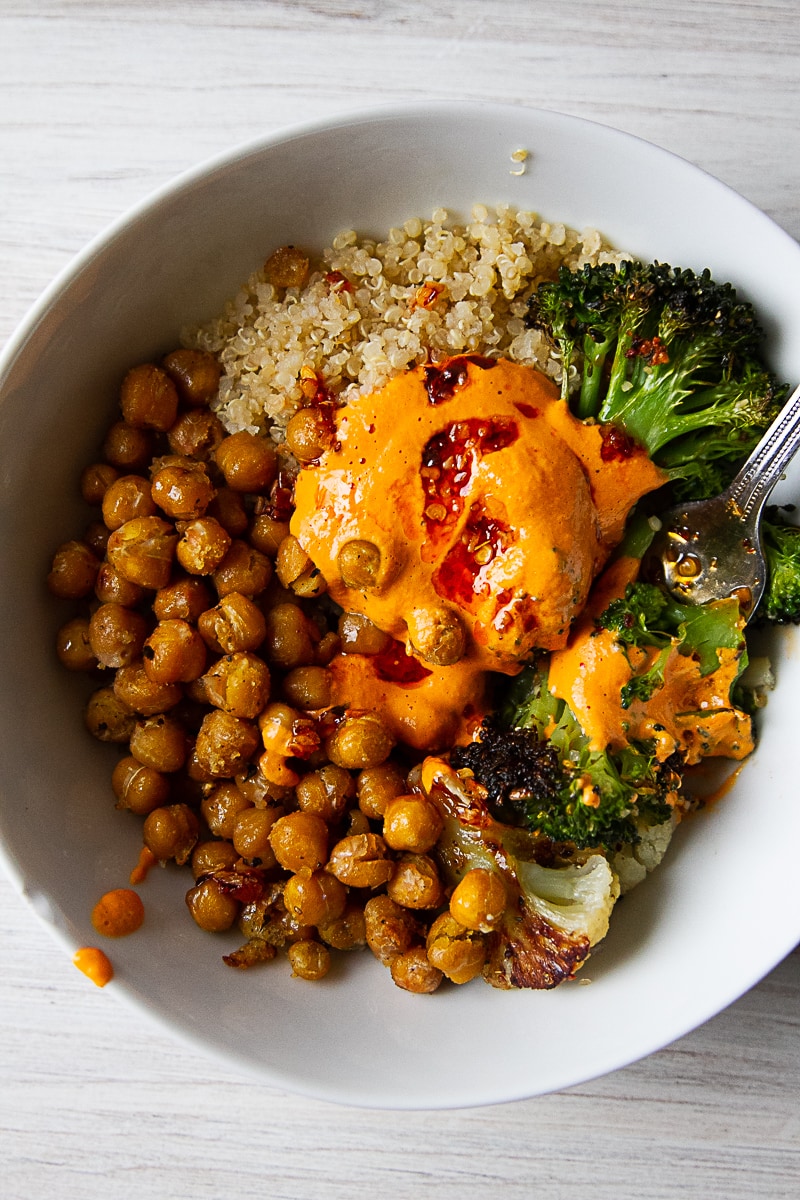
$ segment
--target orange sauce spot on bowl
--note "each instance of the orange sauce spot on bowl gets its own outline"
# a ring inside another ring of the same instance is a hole
[[[108,892],[98,901],[92,912],[92,923],[97,932],[108,937],[119,937],[126,936],[138,930],[144,920],[144,906],[138,894],[130,889],[120,888]]]
[[[92,981],[97,987],[104,987],[113,977],[113,967],[104,952],[94,947],[82,947],[77,950],[73,957],[73,964]]]

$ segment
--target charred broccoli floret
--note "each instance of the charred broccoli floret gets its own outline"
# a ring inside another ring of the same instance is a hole
[[[767,565],[767,586],[757,612],[758,620],[774,624],[800,623],[800,527],[785,523],[783,513],[778,509],[772,507],[762,521],[762,545]]]
[[[758,356],[762,333],[751,304],[739,300],[730,283],[717,284],[706,269],[700,274],[663,264],[626,261],[617,268],[604,263],[574,272],[562,267],[556,281],[543,283],[530,301],[529,322],[545,332],[563,356],[563,397],[570,397],[571,366],[580,364],[580,383],[571,401],[577,416],[617,425],[642,446],[673,482],[677,499],[700,499],[722,491],[778,411],[786,393]]]

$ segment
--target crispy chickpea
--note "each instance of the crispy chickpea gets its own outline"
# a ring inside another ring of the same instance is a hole
[[[294,457],[302,464],[316,463],[325,451],[332,445],[334,438],[333,424],[330,413],[316,406],[310,406],[299,410],[290,420],[286,428],[286,441]]]
[[[309,773],[302,778],[296,788],[296,798],[299,808],[307,812],[315,813],[327,822],[333,824],[340,820],[355,792],[355,785],[351,775],[345,770],[332,764],[328,764],[317,770]]]
[[[386,761],[396,741],[376,713],[365,713],[361,715],[346,717],[327,740],[325,745],[326,751],[331,761],[337,765],[351,770],[377,766]]]
[[[97,598],[101,603],[115,603],[128,608],[134,608],[142,602],[144,595],[144,590],[138,585],[123,578],[109,562],[102,562],[96,578],[94,591]]]
[[[211,832],[218,837],[228,840],[232,840],[238,818],[243,813],[253,807],[251,802],[233,782],[226,781],[217,785],[201,802],[201,812]]]
[[[117,469],[109,463],[100,462],[88,465],[82,472],[80,482],[80,493],[86,503],[93,506],[100,506],[107,489],[118,477],[119,473]]]
[[[387,857],[387,847],[385,841],[378,835],[371,833],[343,837],[333,848],[326,869],[348,887],[375,888],[384,885],[393,873],[394,863]]]
[[[207,510],[207,515],[217,520],[231,537],[240,537],[248,530],[249,518],[241,495],[227,487],[220,487]]]
[[[369,898],[364,909],[366,943],[374,955],[385,965],[389,965],[393,959],[408,950],[421,935],[421,927],[413,914],[396,903],[386,893]]]
[[[338,630],[342,653],[351,654],[374,655],[386,649],[391,640],[390,636],[376,626],[363,614],[355,613],[344,613],[339,617]]]
[[[465,875],[453,891],[450,900],[450,915],[466,928],[485,933],[489,932],[497,926],[501,920],[507,904],[507,893],[503,880],[497,872],[484,868],[474,868]]]
[[[47,585],[52,594],[62,599],[80,599],[92,592],[100,565],[100,561],[90,548],[83,541],[71,540],[62,544],[55,553],[50,572],[47,577]]]
[[[298,811],[279,818],[273,826],[270,835],[270,842],[279,864],[285,869],[296,873],[305,870],[312,872],[317,870],[326,862],[329,834],[327,825],[322,818],[313,813]]]
[[[221,562],[211,575],[220,598],[233,592],[252,597],[262,593],[271,579],[273,567],[269,558],[242,540],[233,540]]]
[[[143,826],[143,836],[144,844],[159,861],[175,860],[178,865],[183,865],[188,859],[198,839],[199,825],[195,814],[186,804],[174,804],[154,809],[145,819]]]
[[[116,696],[110,686],[96,690],[89,698],[84,716],[87,729],[98,740],[121,744],[129,741],[135,726],[135,716]]]
[[[231,592],[222,598],[217,605],[197,617],[198,630],[209,648],[219,653],[254,650],[264,641],[267,631],[267,619],[251,599],[237,592]]]
[[[159,621],[178,619],[195,624],[201,615],[213,605],[213,599],[210,590],[204,581],[195,577],[179,579],[156,592],[153,602],[153,613]]]
[[[140,657],[147,633],[147,623],[142,615],[117,603],[106,603],[99,606],[91,616],[89,624],[89,640],[92,651],[102,666],[112,668],[125,667]]]
[[[126,756],[117,763],[112,774],[112,788],[117,799],[117,808],[130,811],[139,816],[147,816],[157,808],[166,806],[170,795],[170,783],[166,776],[150,767],[145,766],[132,756]]]
[[[226,893],[221,884],[211,875],[197,884],[186,893],[186,902],[191,916],[200,928],[209,932],[223,932],[231,928],[239,915],[240,907],[238,901]]]
[[[159,622],[144,644],[143,654],[145,670],[152,681],[159,683],[187,683],[200,677],[205,669],[207,656],[206,646],[198,631],[186,621],[173,619]]]
[[[170,449],[174,455],[206,462],[213,460],[217,448],[225,436],[224,428],[218,417],[207,409],[192,409],[179,417],[168,433],[168,441]]]
[[[215,396],[218,390],[222,369],[216,357],[210,352],[197,349],[180,348],[165,356],[162,366],[176,385],[181,397],[185,403],[194,406],[205,406]]]
[[[209,840],[198,843],[193,850],[191,857],[191,870],[196,881],[217,871],[223,871],[232,870],[240,857],[230,842],[222,840]]]
[[[176,556],[182,568],[192,575],[210,575],[219,567],[231,546],[232,539],[220,523],[212,517],[205,516],[189,522],[183,529],[181,538],[176,547]]]
[[[155,590],[165,587],[169,581],[178,537],[173,526],[158,516],[131,519],[112,533],[108,545],[107,553],[109,561],[124,578],[143,587]]]
[[[304,939],[293,943],[289,946],[287,952],[293,976],[311,981],[321,980],[329,972],[331,963],[330,953],[326,946],[314,940]]]
[[[153,440],[152,435],[148,430],[136,428],[124,421],[116,421],[108,431],[103,446],[103,454],[109,464],[123,472],[137,471],[145,467],[152,456]]]
[[[257,435],[243,431],[228,436],[220,443],[215,454],[216,463],[222,472],[228,487],[237,492],[254,493],[266,493],[277,474],[277,457],[274,445],[268,437]]]
[[[425,661],[437,666],[451,666],[463,659],[467,644],[465,630],[459,615],[453,610],[445,606],[431,606],[426,608],[416,608],[407,617],[407,627],[410,644],[415,653]]]
[[[277,248],[266,261],[264,269],[267,280],[273,287],[302,287],[308,276],[310,264],[307,256],[293,245]]]
[[[444,901],[444,888],[440,879],[436,864],[429,856],[420,854],[407,854],[401,856],[387,885],[387,894],[397,903],[409,909],[426,909],[438,907]]]
[[[321,940],[331,947],[338,950],[351,950],[363,948],[366,944],[366,926],[363,908],[354,906],[349,908],[339,917],[327,923],[318,925],[318,932]]]
[[[192,460],[173,457],[165,461],[153,474],[151,484],[152,501],[169,517],[177,521],[193,521],[204,514],[214,494],[215,490],[203,464]]]
[[[94,521],[89,524],[84,531],[83,540],[98,558],[102,558],[105,554],[110,533],[108,529],[102,521]]]
[[[178,409],[178,393],[175,385],[166,372],[153,363],[144,363],[129,370],[123,379],[120,391],[120,406],[124,420],[133,427],[165,432],[174,424]]]
[[[113,686],[114,693],[132,712],[145,717],[155,716],[173,708],[183,699],[183,689],[177,684],[155,682],[148,676],[143,660],[138,660],[116,670]]]
[[[144,906],[138,894],[129,888],[118,888],[106,893],[93,908],[91,918],[95,930],[103,936],[112,937],[128,936],[140,928],[144,919]]]
[[[277,551],[275,563],[276,574],[283,587],[304,598],[311,598],[323,594],[327,587],[326,581],[295,537],[290,534],[280,544]]]
[[[291,789],[277,786],[265,778],[255,763],[251,763],[235,777],[236,784],[245,795],[258,807],[270,807],[286,803],[291,800]]]
[[[220,659],[202,678],[206,700],[215,707],[238,717],[253,719],[265,708],[270,696],[270,675],[268,667],[258,656],[251,652],[237,652]]]
[[[356,792],[360,809],[369,819],[378,819],[382,818],[388,804],[392,800],[406,792],[406,780],[405,773],[396,763],[386,762],[378,766],[364,769],[359,773],[356,782]]]
[[[395,984],[404,990],[417,994],[430,994],[438,988],[443,978],[443,973],[429,962],[425,948],[421,946],[414,946],[392,960],[390,967],[392,978]]]
[[[142,475],[128,474],[119,477],[108,488],[103,498],[102,505],[103,520],[108,530],[112,531],[120,528],[124,523],[137,517],[148,517],[156,514],[156,506],[151,494],[150,484]]]
[[[219,710],[215,710],[204,717],[195,744],[195,752],[199,765],[212,776],[218,778],[230,778],[243,769],[257,751],[259,744],[258,729],[250,722]]]
[[[427,937],[426,947],[429,962],[455,984],[463,984],[480,974],[486,961],[487,950],[484,938],[477,932],[464,927],[448,913],[442,913],[432,924]]]
[[[331,673],[327,668],[319,666],[302,666],[294,669],[285,676],[283,682],[283,692],[289,702],[298,708],[308,711],[314,711],[326,708],[331,704],[332,697],[333,681]]]
[[[441,834],[443,826],[442,816],[434,803],[422,794],[400,795],[388,802],[384,812],[383,835],[389,846],[395,850],[423,854],[433,847]]]
[[[165,714],[159,714],[152,717],[139,719],[136,723],[130,738],[131,753],[143,764],[152,767],[156,770],[170,774],[178,771],[183,767],[187,756],[187,738],[183,727],[175,718]]]
[[[344,544],[337,555],[337,564],[341,578],[347,587],[359,590],[367,590],[377,587],[382,580],[382,556],[378,547],[371,542],[365,540],[355,539]]]
[[[236,820],[233,836],[233,845],[241,857],[249,861],[255,860],[262,865],[275,866],[275,857],[269,839],[271,830],[277,818],[277,810],[266,808],[251,808],[240,813]]]
[[[278,548],[283,540],[289,535],[289,523],[276,520],[267,513],[255,515],[249,533],[249,541],[257,549],[271,558],[275,558]]]
[[[60,661],[68,669],[74,671],[91,671],[99,664],[92,650],[89,638],[89,620],[82,617],[76,617],[64,624],[58,631],[56,642],[56,651]]]
[[[332,875],[324,871],[317,870],[310,873],[306,871],[290,876],[284,887],[283,900],[287,909],[300,925],[323,926],[339,918],[345,911],[348,896],[347,887]]]
[[[277,605],[266,613],[265,622],[264,648],[269,661],[287,670],[300,666],[313,664],[315,655],[314,646],[310,630],[310,624],[298,605],[290,603]]]
[[[371,832],[370,821],[362,811],[358,808],[351,808],[347,814],[347,825],[346,832],[348,836],[366,834]]]

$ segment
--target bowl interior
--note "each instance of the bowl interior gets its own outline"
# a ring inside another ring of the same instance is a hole
[[[594,225],[622,249],[729,278],[759,308],[768,330],[772,363],[787,380],[800,379],[800,247],[731,190],[683,161],[619,132],[556,114],[503,108],[440,107],[359,116],[246,147],[181,179],[100,237],[50,289],[9,346],[0,369],[0,503],[2,510],[0,629],[3,662],[0,830],[8,870],[68,947],[96,942],[88,914],[102,891],[124,884],[140,847],[140,821],[115,812],[108,778],[114,757],[83,731],[79,685],[57,666],[51,643],[65,611],[48,597],[43,582],[54,547],[83,527],[88,515],[76,497],[79,469],[94,458],[115,409],[118,383],[127,367],[174,347],[181,327],[212,316],[270,250],[289,241],[320,249],[343,227],[374,234],[441,205],[460,218],[476,203],[509,203],[580,228]],[[719,1010],[767,972],[798,941],[800,926],[790,858],[800,837],[800,810],[794,796],[791,725],[800,690],[800,659],[795,630],[773,641],[779,685],[765,714],[759,748],[724,801],[682,826],[663,867],[617,908],[607,940],[584,971],[586,978],[550,993],[498,993],[479,984],[421,999],[399,991],[370,955],[350,956],[319,986],[292,981],[286,964],[239,974],[219,961],[235,937],[211,937],[195,928],[183,906],[186,877],[175,870],[155,871],[141,889],[148,917],[139,934],[111,946],[117,977],[112,985],[178,1033],[284,1087],[351,1103],[397,1107],[466,1105],[529,1096],[590,1078],[658,1048]],[[754,866],[770,875],[769,917],[753,896]],[[782,486],[784,498],[800,496],[800,475],[794,469]],[[521,147],[530,153],[522,176],[510,154]]]

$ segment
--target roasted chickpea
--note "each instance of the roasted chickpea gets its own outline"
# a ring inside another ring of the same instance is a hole
[[[95,595],[101,603],[115,603],[128,608],[134,608],[140,604],[144,596],[144,590],[138,585],[123,578],[109,562],[103,562],[98,572],[95,583]]]
[[[159,622],[144,644],[143,654],[145,670],[150,678],[156,683],[187,683],[200,677],[205,669],[207,656],[206,646],[198,631],[186,621],[173,619]]]
[[[268,514],[264,513],[255,516],[251,525],[249,535],[249,541],[257,549],[271,558],[275,558],[280,544],[289,534],[289,523],[277,520]]]
[[[466,633],[460,617],[454,610],[445,606],[432,606],[424,608],[416,608],[406,617],[409,640],[412,648],[418,656],[425,661],[437,666],[450,666],[460,661],[463,657],[467,647]]]
[[[291,704],[308,712],[326,708],[332,703],[333,679],[330,670],[320,666],[302,666],[294,669],[285,676],[283,682],[284,694]]]
[[[82,541],[72,540],[62,544],[55,553],[50,572],[47,577],[47,585],[52,594],[63,599],[80,599],[90,594],[93,590],[100,565],[100,561],[90,548]]]
[[[423,794],[400,795],[388,802],[384,814],[383,835],[389,846],[395,850],[423,854],[430,850],[435,844],[443,830],[443,819],[436,805]]]
[[[80,482],[80,493],[86,503],[93,506],[101,505],[107,488],[118,478],[119,473],[117,469],[109,463],[100,462],[89,465],[82,472]]]
[[[299,781],[299,776],[289,765],[287,759],[294,758],[309,760],[320,748],[320,737],[313,721],[285,704],[272,702],[259,714],[258,723],[264,747],[264,753],[259,760],[259,768],[267,780],[278,785],[295,786]]]
[[[170,524],[157,516],[132,519],[112,533],[108,545],[107,553],[109,561],[124,578],[143,587],[155,590],[162,588],[169,582],[178,535]]]
[[[385,841],[378,835],[371,833],[351,835],[341,839],[333,848],[326,869],[344,884],[350,887],[373,889],[386,883],[392,874],[395,865],[387,857],[387,847]]]
[[[268,437],[256,435],[244,431],[227,436],[217,448],[215,458],[228,486],[236,492],[266,493],[277,474],[277,457],[273,443]]]
[[[152,457],[153,440],[152,435],[148,430],[134,427],[125,421],[117,421],[109,429],[103,445],[103,454],[109,464],[123,472],[137,471],[145,467]]]
[[[102,559],[105,554],[110,533],[108,529],[102,521],[96,521],[90,523],[86,528],[83,535],[83,540],[98,558]]]
[[[342,653],[347,654],[376,655],[387,648],[391,641],[391,637],[376,626],[363,614],[355,613],[343,613],[339,619],[338,630]]]
[[[167,355],[162,364],[164,369],[176,385],[181,397],[185,403],[194,406],[205,406],[218,392],[222,369],[216,357],[210,352],[197,349],[180,348]]]
[[[239,651],[254,650],[264,641],[267,630],[267,619],[252,600],[240,593],[232,592],[223,597],[218,604],[198,617],[198,630],[208,646],[219,654]]]
[[[142,763],[155,769],[169,774],[180,770],[186,761],[187,753],[187,744],[186,735],[182,725],[173,717],[163,714],[137,721],[130,738],[131,753]]]
[[[134,474],[127,474],[119,477],[106,490],[102,503],[103,520],[108,530],[112,531],[118,529],[126,522],[138,517],[147,517],[155,515],[156,507],[148,480],[142,476]]]
[[[174,804],[154,809],[145,819],[143,827],[144,844],[159,861],[175,860],[179,866],[187,861],[198,838],[199,826],[195,813],[185,804]]]
[[[206,515],[217,520],[232,538],[241,537],[248,530],[249,518],[241,495],[228,487],[220,487],[208,508]],[[256,545],[257,550],[262,548]]]
[[[430,994],[438,988],[443,978],[443,973],[429,962],[424,946],[413,946],[402,954],[393,959],[390,964],[392,978],[396,985],[404,990],[417,994]]]
[[[124,420],[135,428],[152,429],[164,433],[175,423],[178,407],[178,391],[167,373],[153,363],[145,363],[131,369],[124,377],[120,391],[120,405]]]
[[[161,461],[161,466],[152,474],[151,493],[154,503],[169,517],[177,521],[193,521],[204,514],[214,495],[215,489],[206,472],[205,464],[175,456]]]
[[[344,544],[337,555],[337,564],[342,581],[349,588],[360,590],[369,590],[375,588],[381,582],[382,566],[382,557],[379,547],[366,540],[355,539]]]
[[[201,929],[210,932],[223,932],[231,928],[239,915],[240,907],[238,901],[226,893],[222,885],[211,875],[197,884],[186,893],[186,901],[190,914]]]
[[[225,436],[224,428],[218,417],[206,409],[192,409],[179,417],[168,433],[168,441],[170,449],[174,455],[196,460],[200,462],[208,462],[213,460],[217,448]]]
[[[413,914],[396,903],[385,893],[369,898],[364,909],[366,941],[373,954],[385,965],[389,965],[394,958],[407,951],[421,935],[421,926]]]
[[[330,954],[326,946],[309,938],[292,943],[289,947],[287,952],[293,976],[311,981],[321,980],[329,972],[331,963]]]
[[[501,920],[507,904],[507,894],[505,885],[498,872],[483,868],[474,868],[467,873],[455,888],[450,899],[450,915],[466,928],[486,933],[497,927]]]
[[[268,281],[272,286],[286,288],[292,287],[297,288],[302,287],[308,276],[310,264],[308,257],[295,247],[291,245],[277,248],[267,259],[264,268],[265,274]]]
[[[183,698],[182,688],[176,684],[155,682],[148,676],[143,660],[138,660],[116,670],[113,686],[115,695],[133,712],[144,717],[155,716],[174,708]]]
[[[211,832],[222,839],[232,840],[238,818],[243,813],[253,807],[251,801],[232,783],[226,781],[217,785],[201,802],[201,812]]]
[[[328,756],[336,765],[352,770],[378,766],[386,760],[394,747],[395,741],[377,713],[365,713],[358,716],[346,717],[327,740],[325,746]]]
[[[253,719],[265,708],[270,696],[270,675],[268,667],[258,656],[251,652],[237,652],[220,659],[203,677],[205,696],[209,703],[234,716]]]
[[[302,465],[317,462],[326,450],[333,444],[334,436],[332,413],[329,409],[313,406],[300,409],[289,421],[286,430],[286,440],[293,455]]]
[[[76,617],[64,624],[58,631],[56,642],[56,651],[60,661],[68,669],[74,671],[90,671],[99,665],[91,647],[89,636],[89,620],[82,617]]]
[[[263,592],[270,580],[273,568],[270,559],[242,540],[233,540],[225,556],[212,574],[214,584],[220,597],[234,592],[251,597],[258,595]]]
[[[480,974],[486,961],[487,950],[484,938],[477,932],[464,927],[448,913],[442,913],[432,924],[427,937],[426,947],[429,962],[455,984],[463,984]]]
[[[135,716],[116,696],[111,687],[105,687],[95,691],[89,698],[85,712],[85,724],[90,733],[99,740],[116,743],[125,743],[130,739],[135,725]]]
[[[364,769],[359,774],[356,781],[356,790],[359,807],[369,819],[378,819],[382,818],[388,804],[392,800],[406,792],[406,781],[405,772],[395,763],[387,762],[378,766]]]
[[[132,756],[127,756],[118,762],[112,774],[112,788],[117,799],[117,808],[130,811],[139,816],[146,816],[158,808],[167,805],[170,793],[170,784],[167,777],[150,767],[145,766]]]
[[[331,630],[325,632],[317,643],[314,651],[315,657],[315,661],[318,666],[328,666],[339,652],[340,648],[340,643],[338,634]]]
[[[275,568],[278,579],[283,586],[302,598],[310,599],[322,594],[327,590],[327,584],[321,573],[293,535],[289,535],[279,544],[275,562]]]
[[[366,816],[359,808],[352,808],[346,813],[347,825],[346,832],[347,836],[366,834],[371,832],[371,827],[369,819]]]
[[[345,770],[332,764],[327,765],[304,776],[296,786],[296,797],[298,805],[303,811],[315,813],[328,823],[333,824],[341,819],[355,793],[355,785],[351,775]]]
[[[298,811],[279,818],[273,826],[270,835],[270,843],[280,865],[285,869],[296,873],[305,870],[312,872],[316,871],[326,862],[329,836],[327,825],[322,818],[313,813]]]
[[[315,926],[323,926],[339,918],[345,911],[348,896],[347,887],[332,875],[324,871],[317,870],[312,872],[305,871],[291,876],[284,886],[283,899],[286,908],[300,924]]]
[[[191,856],[191,870],[196,881],[216,872],[232,870],[240,857],[230,842],[222,840],[209,840],[196,844]]]
[[[274,866],[276,861],[269,839],[271,830],[278,816],[275,809],[253,807],[240,813],[237,818],[233,834],[233,845],[241,857],[249,861],[257,860],[262,866]]]
[[[339,917],[329,922],[318,925],[318,932],[321,939],[329,946],[338,950],[351,950],[363,948],[366,944],[366,926],[363,908],[357,907],[350,907]]]
[[[230,778],[242,770],[257,751],[259,744],[258,730],[252,723],[219,710],[215,710],[204,717],[195,744],[195,753],[199,765],[213,777]]]
[[[106,603],[99,606],[91,616],[89,624],[89,640],[92,651],[102,666],[113,668],[127,666],[141,656],[147,632],[147,626],[144,616],[117,603]]]
[[[436,863],[428,855],[408,854],[401,856],[387,885],[387,894],[397,903],[409,909],[428,909],[437,907],[444,901],[444,888],[440,879]]]
[[[201,615],[213,605],[213,599],[210,590],[205,582],[195,577],[179,579],[158,591],[153,600],[153,611],[159,621],[178,619],[195,624]]]
[[[265,620],[264,648],[269,662],[287,670],[300,666],[313,664],[315,656],[314,644],[311,635],[310,624],[298,605],[287,603],[277,605],[266,613]]]
[[[176,549],[176,556],[182,568],[192,575],[210,575],[219,568],[231,546],[232,539],[220,523],[212,517],[205,516],[189,522],[184,528]]]

